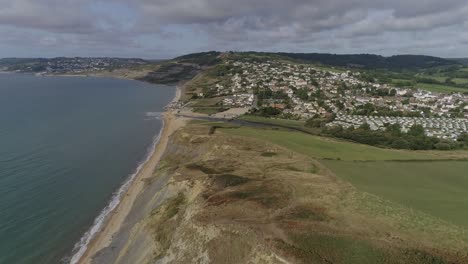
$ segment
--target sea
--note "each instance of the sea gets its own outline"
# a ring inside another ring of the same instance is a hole
[[[143,82],[110,78],[42,76],[1,73],[0,78],[0,264],[40,264],[69,263],[73,256],[77,257],[100,226],[106,216],[118,203],[123,192],[154,148],[163,125],[160,114],[175,95],[175,87],[149,84]]]

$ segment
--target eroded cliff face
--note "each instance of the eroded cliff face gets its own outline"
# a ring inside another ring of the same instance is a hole
[[[452,251],[441,250],[450,246],[452,241],[440,241],[433,244],[434,238],[428,239],[429,234],[414,230],[397,228],[403,220],[386,216],[369,210],[369,205],[386,206],[384,201],[367,197],[359,193],[350,185],[339,180],[317,161],[261,141],[227,135],[199,122],[192,122],[173,135],[161,162],[151,178],[145,179],[145,190],[138,198],[122,229],[112,240],[110,246],[97,254],[93,259],[94,263],[322,263],[443,263],[449,260],[459,264],[468,259],[458,252],[464,248],[460,245]],[[362,206],[365,199],[367,206]]]

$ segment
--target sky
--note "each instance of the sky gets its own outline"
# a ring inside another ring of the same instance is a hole
[[[388,56],[398,54],[420,54],[444,57],[468,57],[468,0],[463,0],[0,0],[0,57],[106,56],[163,59],[189,53],[213,50],[224,51],[271,51],[337,53],[370,53]]]

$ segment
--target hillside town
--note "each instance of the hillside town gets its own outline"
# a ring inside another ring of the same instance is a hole
[[[367,80],[359,71],[342,71],[323,69],[307,65],[284,63],[275,61],[259,62],[227,61],[222,80],[198,95],[204,97],[223,96],[222,106],[229,108],[237,107],[250,108],[273,108],[279,110],[283,117],[298,119],[308,119],[314,117],[335,114],[341,117],[334,123],[346,126],[357,125],[369,119],[371,126],[375,129],[381,128],[387,119],[391,122],[401,123],[404,128],[412,124],[421,124],[425,126],[427,134],[438,137],[454,139],[461,133],[466,132],[466,121],[468,117],[468,95],[459,93],[446,94],[394,86]]]

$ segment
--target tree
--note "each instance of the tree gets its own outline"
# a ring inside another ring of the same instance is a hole
[[[451,146],[447,143],[442,142],[438,143],[434,145],[437,150],[450,150],[451,148]]]
[[[408,141],[404,139],[400,138],[397,138],[399,139],[394,140],[391,145],[392,148],[401,149],[409,149],[410,147],[410,145]]]
[[[263,107],[259,109],[257,113],[262,116],[267,117],[272,116],[276,116],[280,114],[281,112],[280,110],[272,107]]]
[[[363,123],[363,124],[359,126],[359,128],[366,131],[370,131],[371,129],[370,130],[370,125],[367,123]]]
[[[461,142],[468,143],[468,133],[464,133],[462,134],[458,137],[457,141]]]
[[[323,120],[319,118],[317,119],[311,118],[307,120],[306,121],[305,126],[308,127],[318,128],[322,127],[323,123]]]
[[[318,87],[319,87],[319,85],[317,81],[313,78],[311,78],[310,82],[313,86]]]
[[[389,93],[390,96],[395,96],[397,92],[396,89],[391,89]]]
[[[295,92],[296,94],[301,100],[306,101],[309,99],[308,92],[306,89],[302,88],[303,89],[297,89]]]
[[[419,137],[424,137],[425,135],[425,131],[423,126],[421,125],[413,125],[409,130],[407,134],[412,136]]]
[[[339,101],[338,100],[335,104],[339,110],[343,110],[345,106],[343,102]]]
[[[397,123],[395,124],[390,124],[386,126],[386,132],[388,132],[393,136],[400,136],[402,132],[401,131],[401,125]]]

